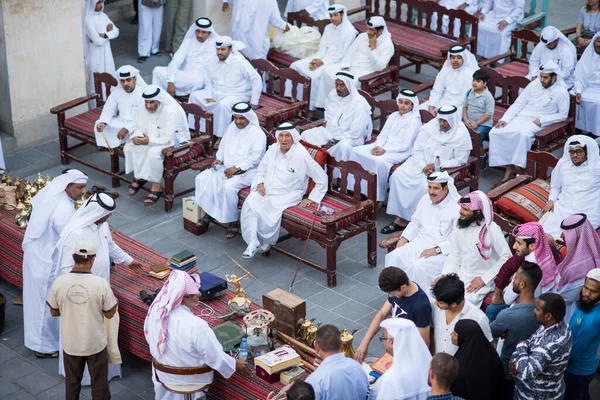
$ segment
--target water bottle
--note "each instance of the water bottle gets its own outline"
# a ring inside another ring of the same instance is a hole
[[[257,349],[255,352],[254,360],[255,360],[262,355],[262,353],[260,349]],[[254,368],[256,374],[256,362],[254,362]]]
[[[439,155],[438,157],[437,155],[435,160],[434,167],[434,172],[441,172],[441,163]]]
[[[329,207],[322,204],[321,204],[319,208],[319,210],[323,213],[327,215],[331,215],[335,214],[335,210]]]
[[[239,349],[239,359],[245,361],[248,359],[248,349],[247,338],[243,338]]]
[[[180,141],[179,132],[180,131],[176,130],[174,136],[174,146],[175,148],[179,148],[180,146]]]

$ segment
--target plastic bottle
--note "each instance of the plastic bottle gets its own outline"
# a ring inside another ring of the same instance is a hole
[[[179,148],[180,146],[180,141],[179,132],[177,129],[174,134],[174,146],[175,148]]]
[[[239,359],[245,361],[248,359],[248,351],[247,338],[243,338],[239,349]]]
[[[435,160],[434,167],[434,172],[440,172],[441,170],[441,163],[439,155],[438,157],[437,155]]]
[[[322,204],[319,206],[319,210],[323,213],[327,215],[331,215],[335,214],[335,210]]]
[[[255,360],[262,355],[262,353],[260,349],[257,349],[255,353],[254,360]],[[254,369],[256,373],[256,363],[254,363]]]

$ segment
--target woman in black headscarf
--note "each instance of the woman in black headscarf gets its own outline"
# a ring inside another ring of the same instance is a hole
[[[460,348],[455,355],[459,365],[457,377],[451,388],[452,393],[467,400],[479,400],[483,399],[504,400],[504,371],[501,359],[492,345],[485,336],[477,322],[467,319],[458,321],[452,334],[452,342]]]

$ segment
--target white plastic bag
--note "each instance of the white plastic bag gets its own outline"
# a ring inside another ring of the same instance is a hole
[[[287,32],[279,31],[274,33],[271,47],[277,51],[299,59],[313,55],[318,49],[321,36],[317,28],[306,26],[299,28],[290,24],[290,30]]]

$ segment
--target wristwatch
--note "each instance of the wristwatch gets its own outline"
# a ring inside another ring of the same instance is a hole
[[[436,252],[437,255],[441,254],[442,252],[441,248],[439,246],[435,246],[435,248],[434,248]]]

